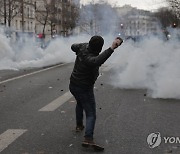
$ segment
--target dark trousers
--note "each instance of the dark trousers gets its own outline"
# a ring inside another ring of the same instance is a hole
[[[77,126],[82,126],[83,124],[83,111],[85,111],[86,117],[86,123],[85,138],[92,139],[93,139],[94,127],[95,127],[96,115],[96,106],[93,88],[93,86],[91,87],[79,86],[72,83],[70,83],[69,87],[70,91],[75,98],[77,102],[76,107],[76,122]]]

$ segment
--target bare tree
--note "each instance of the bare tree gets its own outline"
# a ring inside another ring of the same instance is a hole
[[[42,33],[45,38],[45,30],[47,25],[49,25],[51,28],[51,35],[53,35],[53,31],[55,24],[57,21],[56,15],[57,11],[57,9],[55,9],[55,4],[56,3],[52,2],[50,4],[48,0],[43,0],[42,4],[41,2],[41,7],[37,9],[36,10],[36,19],[39,23],[43,25],[43,28]]]
[[[6,0],[3,0],[4,4],[4,25],[6,25],[6,21],[7,17],[5,16],[7,16],[6,7]]]
[[[43,30],[42,33],[44,37],[45,35],[45,30],[47,23],[47,22],[49,15],[49,9],[48,5],[47,0],[43,0],[43,2],[40,6],[42,7],[37,6],[38,5],[36,2],[36,20],[41,24],[43,25]],[[37,8],[38,7],[38,10]]]
[[[6,24],[6,0],[0,0],[0,15],[1,23],[3,21],[5,26]],[[3,18],[4,18],[5,19],[3,19]]]
[[[91,35],[109,33],[107,32],[112,32],[115,30],[113,26],[116,25],[117,14],[115,9],[110,5],[102,0],[101,3],[95,3],[94,1],[88,5],[82,6],[80,13],[79,24],[79,25],[83,31]],[[110,15],[110,19],[109,17]]]
[[[1,14],[4,18],[4,24],[5,26],[8,22],[8,27],[11,27],[11,23],[14,17],[19,13],[20,13],[20,8],[19,1],[17,0],[3,0],[3,1],[1,0],[1,5],[2,3],[1,8],[0,14],[1,12]]]
[[[50,1],[46,0],[42,0],[41,7],[38,7],[38,9],[36,9],[36,19],[42,26],[43,24],[43,30],[42,32],[45,37],[45,30],[46,26],[50,26],[51,30],[51,36],[55,35],[54,34],[54,31],[64,36],[67,36],[68,30],[70,30],[74,28],[76,23],[77,15],[77,8],[75,4],[72,4],[70,1],[62,0],[60,3],[59,0],[52,0]]]
[[[170,0],[168,1],[171,7],[173,12],[175,13],[178,19],[180,19],[180,0]]]
[[[80,9],[79,6],[75,4],[72,4],[71,8],[72,10],[70,16],[71,16],[71,20],[69,22],[68,26],[71,31],[76,27],[78,23],[79,15],[80,11],[79,13]]]
[[[76,25],[79,14],[79,8],[77,4],[66,0],[63,0],[62,3],[62,19],[61,17],[62,25],[62,32],[63,36],[65,36],[69,35],[68,32],[71,31],[72,31],[72,30]]]
[[[168,2],[172,12],[176,17],[176,20],[173,25],[175,27],[179,27],[180,25],[180,0],[167,0],[167,2]]]
[[[158,18],[161,24],[163,29],[167,28],[168,27],[173,27],[177,26],[177,24],[179,20],[176,15],[171,9],[165,8],[160,8],[154,15]]]
[[[1,16],[4,18],[4,25],[6,26],[8,23],[8,27],[11,27],[11,23],[14,17],[18,15],[18,12],[19,14],[21,10],[19,9],[21,8],[19,4],[21,2],[18,0],[1,0],[0,2],[1,6],[0,11]]]

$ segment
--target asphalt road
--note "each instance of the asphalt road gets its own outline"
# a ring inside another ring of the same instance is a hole
[[[98,153],[93,150],[81,147],[81,142],[83,139],[84,132],[80,133],[75,133],[75,115],[74,111],[75,107],[75,99],[68,94],[68,89],[69,77],[73,67],[73,64],[67,64],[54,67],[54,68],[45,70],[25,76],[21,78],[15,78],[37,70],[38,69],[27,71],[0,71],[0,153],[3,154],[83,154]],[[95,132],[95,141],[99,144],[104,145],[105,149],[103,153],[108,154],[168,154],[166,153],[180,154],[180,144],[178,141],[178,137],[180,137],[180,100],[164,99],[155,99],[149,98],[146,94],[146,90],[128,90],[115,88],[108,84],[110,79],[111,71],[102,71],[103,75],[98,80],[95,85],[95,92],[97,104],[97,118]],[[148,134],[159,132],[161,135],[161,144],[154,148],[150,148],[147,142]],[[165,143],[164,137],[170,137],[169,143]],[[47,107],[47,111],[41,111],[43,107]],[[4,82],[2,81],[9,79],[13,79]]]

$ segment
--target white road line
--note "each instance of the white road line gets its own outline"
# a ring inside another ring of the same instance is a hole
[[[25,77],[39,73],[52,69],[56,68],[57,67],[65,65],[66,64],[61,64],[54,66],[41,70],[27,74],[20,76],[9,79],[5,80],[0,82],[0,84],[2,84],[15,80]]]
[[[1,152],[6,148],[19,137],[27,131],[28,130],[18,129],[10,129],[4,132],[4,133],[0,135],[0,152]]]
[[[69,100],[72,96],[73,95],[69,92],[71,91],[66,92],[64,95],[63,95],[59,97],[44,107],[39,110],[40,111],[54,111],[55,110]]]

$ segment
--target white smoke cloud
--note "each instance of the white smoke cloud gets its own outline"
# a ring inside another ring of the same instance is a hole
[[[179,31],[172,31],[171,39],[168,41],[163,41],[162,39],[155,37],[151,37],[144,39],[139,43],[135,43],[132,41],[125,41],[122,46],[117,49],[116,50],[106,63],[106,65],[114,66],[113,69],[113,73],[111,76],[111,84],[116,87],[120,88],[133,89],[148,89],[148,94],[154,98],[175,98],[180,99],[180,49],[180,44],[178,38],[176,34],[180,34]],[[90,35],[76,36],[65,38],[59,38],[55,40],[44,50],[38,47],[34,43],[30,43],[32,41],[27,41],[28,43],[24,43],[23,45],[16,49],[10,45],[11,43],[9,39],[1,32],[0,35],[0,70],[7,69],[19,69],[31,67],[40,67],[60,63],[64,63],[73,62],[75,58],[75,54],[71,50],[71,44],[75,43],[88,42],[90,38]],[[104,36],[105,42],[104,49],[108,48],[111,44],[114,38],[113,36]]]
[[[71,51],[71,46],[72,42],[81,42],[88,41],[89,38],[87,36],[83,36],[67,38],[58,38],[50,43],[48,47],[44,50],[37,46],[37,44],[30,39],[26,38],[26,41],[20,44],[18,44],[10,45],[14,43],[11,43],[10,41],[1,30],[0,35],[0,70],[11,69],[15,70],[20,69],[31,67],[41,67],[55,64],[60,63],[66,63],[73,62],[75,58],[75,54]]]
[[[179,68],[180,64],[180,45],[178,42],[177,37],[172,38],[170,41],[164,41],[156,37],[152,37],[145,39],[139,43],[135,44],[132,42],[126,42],[119,48],[118,48],[112,61],[113,61],[115,66],[113,70],[114,73],[111,78],[112,85],[120,88],[133,89],[147,89],[150,96],[154,98],[176,98],[180,99],[180,72]]]

